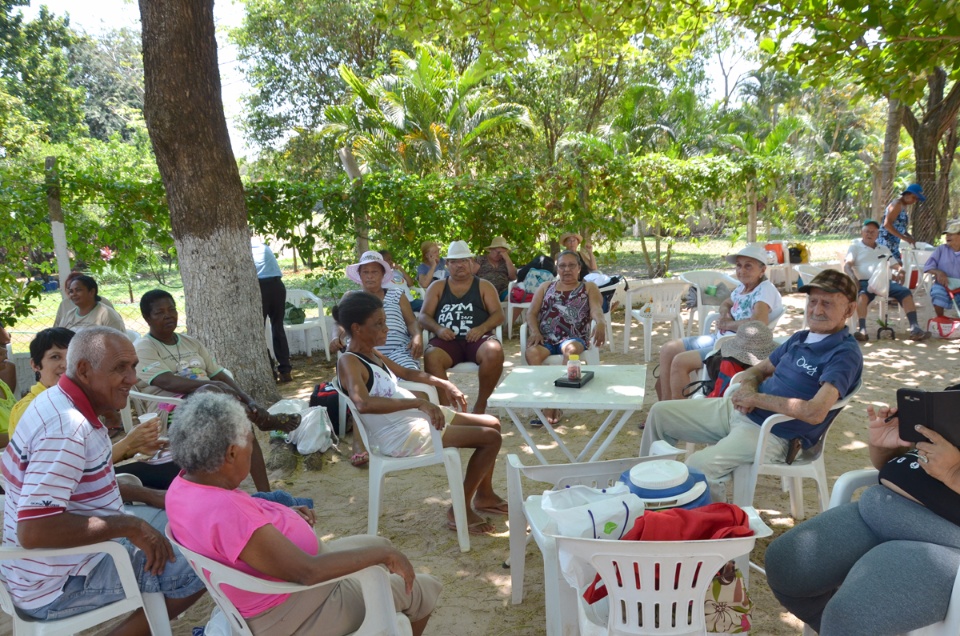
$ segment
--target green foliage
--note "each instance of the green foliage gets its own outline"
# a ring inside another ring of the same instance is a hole
[[[432,44],[415,44],[415,54],[411,56],[402,51],[393,51],[391,62],[395,73],[364,80],[345,64],[339,68],[340,75],[350,88],[352,98],[349,104],[327,108],[324,113],[327,123],[319,129],[320,134],[336,138],[338,144],[348,145],[368,170],[380,171],[394,169],[421,175],[437,171],[449,174],[464,174],[475,164],[481,148],[497,135],[515,130],[528,130],[532,127],[526,108],[518,104],[501,102],[486,83],[499,69],[482,55],[460,71],[448,52]]]
[[[246,12],[242,26],[231,32],[231,37],[238,46],[248,80],[256,92],[246,97],[245,131],[254,142],[264,147],[284,145],[292,130],[304,134],[320,125],[324,108],[341,102],[346,94],[346,86],[337,74],[338,67],[344,63],[366,77],[384,71],[390,50],[408,48],[404,41],[388,36],[386,31],[371,24],[376,4],[370,0],[244,0]],[[297,153],[298,147],[290,149],[300,161],[309,155]]]

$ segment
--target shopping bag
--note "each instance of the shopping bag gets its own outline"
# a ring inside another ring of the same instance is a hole
[[[644,506],[642,500],[624,484],[619,483],[609,488],[597,489],[582,485],[577,485],[554,491],[545,491],[542,500],[542,509],[556,523],[558,535],[599,539],[620,539],[626,531],[632,528],[637,518],[643,514]]]
[[[734,634],[750,632],[753,604],[743,580],[742,572],[735,568],[735,561],[729,561],[714,577],[706,596],[704,605],[706,633]]]
[[[960,338],[960,319],[946,316],[934,317],[928,321],[927,330],[931,333],[933,337],[943,339],[956,339]]]
[[[888,296],[890,282],[889,267],[885,260],[880,262],[873,273],[868,280],[868,290],[870,293],[882,296]]]
[[[299,454],[308,455],[317,452],[324,452],[339,442],[326,409],[324,406],[310,407],[305,399],[283,399],[272,405],[268,411],[272,414],[285,413],[296,413],[301,415],[301,423],[296,429],[285,435],[285,440],[289,443],[295,445]]]

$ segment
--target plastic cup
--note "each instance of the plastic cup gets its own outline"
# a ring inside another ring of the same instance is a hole
[[[155,412],[149,412],[151,413],[146,413],[138,416],[138,420],[139,424],[143,424],[151,421],[158,418],[159,414]]]

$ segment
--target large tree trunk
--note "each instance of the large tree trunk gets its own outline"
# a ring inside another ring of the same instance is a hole
[[[258,400],[270,403],[279,397],[268,361],[260,297],[250,248],[243,188],[230,143],[223,110],[213,14],[213,0],[140,0],[145,87],[144,114],[167,195],[174,240],[177,248],[186,301],[187,330],[206,344],[222,363],[233,371],[239,384]]]
[[[897,159],[899,148],[899,139],[903,116],[903,107],[898,99],[888,99],[888,103],[885,136],[880,168],[880,187],[878,192],[875,188],[873,199],[873,217],[882,223],[883,214],[886,206],[893,198],[897,168]]]
[[[960,81],[954,83],[945,98],[947,75],[942,69],[936,68],[927,74],[928,92],[922,120],[918,120],[910,109],[903,108],[903,124],[913,139],[916,161],[916,181],[922,186],[927,200],[916,205],[912,216],[913,234],[917,240],[936,244],[945,225],[949,209],[949,176],[957,146],[957,115],[960,110]]]

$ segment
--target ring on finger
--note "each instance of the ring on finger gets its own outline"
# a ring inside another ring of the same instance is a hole
[[[919,454],[918,459],[920,462],[925,464],[929,462],[929,460],[928,456],[924,454]]]

